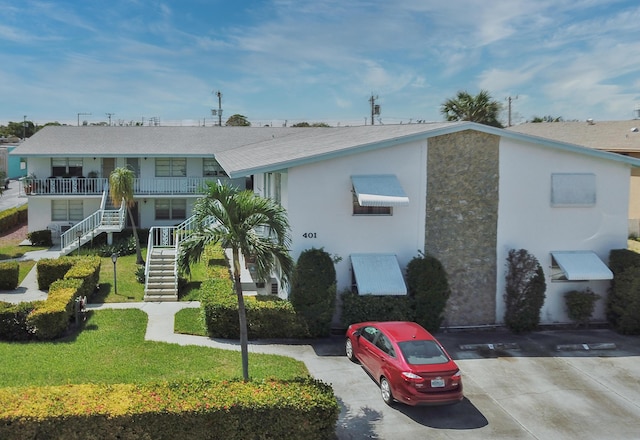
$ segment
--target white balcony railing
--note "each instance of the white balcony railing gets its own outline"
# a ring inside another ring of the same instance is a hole
[[[22,179],[23,188],[25,195],[101,195],[109,179],[101,178],[70,177],[72,178]],[[207,181],[219,181],[224,183],[230,179],[224,178],[189,177],[166,178],[134,178],[134,196],[169,195],[195,195],[202,194]]]

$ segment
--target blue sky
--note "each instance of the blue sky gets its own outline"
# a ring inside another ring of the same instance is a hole
[[[214,124],[211,109],[219,106],[214,91],[222,91],[223,120],[235,113],[245,114],[254,126],[291,124],[302,121],[347,125],[370,123],[369,96],[376,95],[381,106],[380,122],[387,124],[442,120],[440,104],[463,89],[475,94],[483,88],[505,105],[511,95],[513,123],[544,115],[561,116],[566,119],[624,120],[634,118],[634,109],[640,105],[640,3],[636,0],[456,0],[442,1],[420,0],[312,0],[230,1],[207,0],[17,1],[0,0],[0,124],[26,119],[41,124],[52,121],[75,124],[78,118],[94,123],[108,120],[107,113],[112,113],[112,123],[147,121],[154,116],[164,125]]]

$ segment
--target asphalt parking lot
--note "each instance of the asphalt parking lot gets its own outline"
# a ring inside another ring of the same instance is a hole
[[[563,330],[543,331],[522,335],[514,335],[506,331],[486,331],[441,333],[436,335],[462,370],[466,397],[460,404],[442,407],[409,407],[398,404],[390,407],[383,403],[376,385],[360,366],[347,360],[342,351],[342,338],[334,338],[329,342],[315,346],[318,361],[311,364],[311,374],[332,385],[342,407],[337,433],[338,439],[407,439],[411,438],[454,439],[640,439],[640,337],[619,335],[609,330],[590,330]]]

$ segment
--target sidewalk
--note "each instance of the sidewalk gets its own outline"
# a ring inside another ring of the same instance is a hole
[[[43,300],[47,298],[47,292],[39,290],[37,280],[37,272],[35,264],[34,266],[24,279],[19,285],[17,289],[9,291],[5,290],[0,290],[0,301],[15,303],[38,300]],[[34,260],[37,261],[43,258],[59,258],[60,251],[55,246],[46,250],[28,251],[21,257],[16,259],[16,261]]]

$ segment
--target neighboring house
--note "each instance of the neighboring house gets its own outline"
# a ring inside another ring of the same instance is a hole
[[[408,262],[420,252],[432,254],[442,262],[449,275],[452,292],[447,308],[445,326],[496,324],[503,321],[506,260],[509,250],[524,248],[537,257],[546,272],[547,297],[540,316],[543,323],[568,322],[563,299],[564,292],[588,287],[605,297],[612,275],[605,263],[611,249],[626,248],[630,170],[640,166],[640,160],[468,122],[440,123],[331,128],[149,127],[47,127],[28,140],[14,153],[27,159],[28,171],[53,178],[37,180],[49,190],[29,190],[29,230],[41,229],[57,222],[70,222],[78,229],[84,216],[109,210],[101,204],[105,176],[116,166],[131,165],[139,177],[136,181],[137,210],[141,227],[161,226],[159,235],[180,238],[180,231],[166,229],[188,218],[203,179],[226,179],[276,200],[286,208],[292,229],[292,255],[296,260],[303,250],[316,247],[342,258],[336,265],[338,294],[353,288],[361,294],[407,294],[402,274]],[[79,242],[103,226],[98,222],[77,234]],[[266,290],[287,296],[274,280],[267,280]],[[603,320],[605,308],[600,300],[594,318]],[[85,177],[94,169],[101,175],[96,178]]]
[[[616,153],[635,158],[640,158],[640,119],[621,121],[599,121],[589,120],[581,122],[525,123],[510,127],[509,130],[531,135],[579,145],[590,148]],[[633,169],[631,176],[629,207],[629,235],[640,236],[640,169]]]

